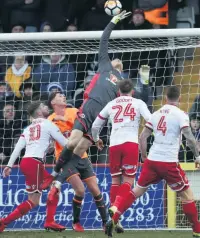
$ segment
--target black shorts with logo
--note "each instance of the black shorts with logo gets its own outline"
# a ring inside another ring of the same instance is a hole
[[[84,102],[77,115],[77,119],[76,119],[74,124],[73,129],[77,129],[82,131],[83,132],[85,137],[90,139],[91,141],[92,139],[91,128],[94,121],[100,112],[103,108],[103,106],[93,99],[89,99]]]
[[[96,176],[93,170],[92,164],[88,158],[84,158],[72,157],[72,159],[65,165],[63,169],[65,170],[65,177],[67,181],[74,175],[76,174],[80,176],[81,180],[86,180],[91,177]]]

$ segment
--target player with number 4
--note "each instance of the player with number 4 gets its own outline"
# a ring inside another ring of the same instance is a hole
[[[200,164],[200,157],[196,141],[191,131],[188,115],[178,108],[180,96],[180,92],[179,88],[175,86],[168,87],[166,98],[167,103],[157,111],[153,113],[150,120],[146,124],[145,128],[144,128],[139,140],[141,154],[144,164],[135,188],[124,195],[123,199],[112,209],[115,211],[111,221],[108,222],[106,226],[106,232],[110,238],[112,237],[113,229],[119,218],[132,204],[136,199],[143,195],[151,184],[156,184],[164,179],[170,188],[178,194],[182,203],[183,212],[191,224],[193,232],[193,237],[200,237],[200,223],[198,220],[198,212],[194,201],[194,197],[185,173],[178,162],[178,156],[181,138],[181,134],[183,134],[187,140],[189,146],[196,158],[195,162],[198,168]],[[154,131],[154,142],[147,157],[147,139],[152,133]]]
[[[99,137],[100,131],[103,126],[109,117],[112,124],[112,130],[110,138],[109,156],[110,164],[110,170],[112,178],[112,183],[110,191],[110,202],[112,207],[109,210],[110,216],[112,217],[116,210],[114,208],[118,206],[124,195],[129,192],[133,184],[137,168],[139,152],[138,143],[138,133],[141,114],[146,121],[150,120],[151,114],[148,109],[146,104],[140,99],[133,98],[133,84],[131,80],[125,79],[119,82],[119,90],[120,96],[107,104],[95,120],[92,126],[92,133],[93,139],[100,151],[103,147],[103,142]],[[118,223],[117,229],[122,226]],[[147,68],[149,66],[144,66]]]

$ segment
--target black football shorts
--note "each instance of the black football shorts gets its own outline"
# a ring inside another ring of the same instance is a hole
[[[86,180],[91,177],[96,176],[93,170],[92,164],[88,158],[73,158],[66,164],[64,168],[65,168],[66,174],[66,180],[68,181],[70,178],[71,177],[75,175],[75,174],[79,175],[82,181]]]
[[[101,105],[96,101],[92,99],[88,99],[82,106],[77,115],[77,119],[75,121],[73,129],[77,129],[82,131],[83,132],[85,137],[91,140],[92,140],[91,128],[94,121],[100,112],[103,108],[103,106]]]

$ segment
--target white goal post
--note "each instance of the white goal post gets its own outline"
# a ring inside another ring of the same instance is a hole
[[[195,98],[200,92],[199,74],[200,60],[200,29],[159,29],[161,30],[115,31],[112,32],[109,42],[109,53],[118,54],[126,66],[125,73],[126,76],[133,79],[137,87],[141,90],[137,74],[132,74],[132,66],[137,71],[143,62],[150,65],[152,71],[149,88],[150,88],[150,93],[149,97],[154,111],[164,103],[163,95],[166,87],[162,82],[167,78],[171,78],[168,84],[173,84],[178,85],[181,89],[181,100],[180,107],[188,113]],[[63,64],[71,64],[73,67],[73,78],[76,84],[72,90],[74,95],[77,90],[77,83],[82,84],[86,76],[94,74],[97,68],[97,57],[99,46],[99,41],[103,31],[90,32],[62,32],[40,33],[22,33],[0,34],[0,70],[3,64],[5,71],[0,73],[6,80],[12,63],[8,60],[10,57],[25,56],[42,57],[39,61],[32,61],[28,63],[31,68],[30,78],[39,73],[34,71],[40,67],[39,82],[40,84],[45,77],[45,84],[54,83],[52,79],[54,75],[59,80],[64,71],[59,71]],[[122,217],[122,223],[126,229],[166,229],[191,228],[179,208],[179,203],[178,199],[166,186],[163,181],[157,185],[153,185]],[[8,180],[0,178],[0,217],[6,216],[13,208],[26,198],[24,179],[19,169],[17,164]],[[43,195],[39,207],[36,208],[27,215],[9,225],[8,229],[15,230],[20,229],[43,229],[45,217],[45,203],[48,190]],[[72,220],[71,207],[73,192],[72,188],[67,184],[63,185],[56,217],[56,221],[70,228]],[[87,229],[101,229],[101,221],[91,196],[87,189],[82,212],[82,225]],[[94,169],[96,173],[100,188],[102,190],[107,206],[109,205],[109,190],[111,182],[108,164],[98,164],[98,159],[100,155],[96,153],[97,163],[94,163]],[[186,163],[188,159],[185,159],[184,168],[189,176],[190,182],[195,193],[195,198],[198,204],[200,191],[199,182],[200,179],[199,174],[196,170],[193,163]],[[8,97],[1,98],[0,111],[4,122],[5,106],[11,102],[18,107],[19,102],[23,104],[25,100],[22,95],[18,92],[20,96],[8,98]],[[50,61],[44,61],[44,56],[60,55],[65,56],[66,62],[59,61],[57,71],[53,71],[48,65]],[[8,132],[5,125],[8,124],[2,124],[0,139],[0,155],[4,154],[7,159],[10,156],[5,153],[4,143],[7,139]],[[20,118],[14,118],[14,121],[20,121],[22,126],[24,119],[22,115]],[[2,172],[6,159],[1,158],[0,160]],[[14,132],[16,129],[12,123],[11,134],[15,138]],[[39,97],[42,101],[42,91],[37,91]],[[68,71],[64,72],[67,81],[69,76]],[[85,55],[84,59],[79,59],[79,55]],[[52,171],[52,165],[48,165],[48,170]],[[5,84],[13,83],[11,78]],[[88,69],[88,64],[93,66]],[[47,65],[47,70],[42,71]],[[25,79],[20,79],[22,84]],[[13,148],[13,142],[9,145]],[[79,78],[79,73],[81,76],[81,81]],[[17,111],[24,110],[18,108]],[[72,60],[69,56],[73,56]]]
[[[40,50],[43,50],[43,54],[56,54],[60,53],[65,54],[80,54],[85,52],[90,53],[98,52],[99,40],[102,34],[102,31],[98,31],[92,32],[93,31],[83,32],[60,32],[38,33],[12,33],[0,34],[0,55],[12,56],[20,53],[28,55],[39,55],[41,54]],[[169,49],[175,49],[197,47],[199,44],[200,29],[155,29],[153,30],[136,30],[138,31],[129,30],[113,31],[110,38],[111,39],[109,47],[109,52],[122,52],[141,51]],[[147,40],[154,39],[145,45],[145,40]],[[76,43],[78,43],[78,47],[70,48]],[[153,41],[157,43],[157,45],[153,45]],[[60,45],[55,43],[60,41]],[[81,42],[84,42],[84,48]]]

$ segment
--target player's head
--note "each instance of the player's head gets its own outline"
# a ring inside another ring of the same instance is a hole
[[[67,101],[65,95],[59,92],[53,92],[49,95],[48,104],[49,108],[54,109],[56,108],[54,107],[66,107],[67,105]]]
[[[47,118],[49,114],[49,111],[48,106],[47,106],[39,101],[34,101],[36,102],[32,102],[29,106],[27,110],[27,111],[31,118],[35,118],[33,119],[40,118]]]
[[[111,63],[113,67],[114,68],[119,71],[122,72],[123,70],[123,65],[121,60],[119,59],[115,59],[111,61]]]
[[[180,98],[180,89],[176,86],[172,86],[168,87],[166,95],[166,99],[168,103],[175,103],[179,102]]]
[[[120,81],[119,84],[119,89],[120,95],[128,95],[132,96],[133,94],[133,82],[129,79],[124,79]]]

